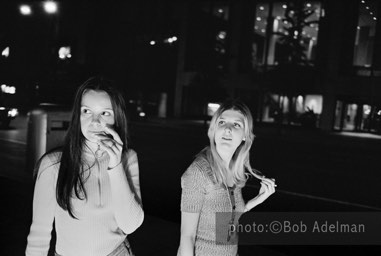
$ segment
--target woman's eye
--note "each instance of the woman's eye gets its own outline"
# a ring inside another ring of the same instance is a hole
[[[225,124],[225,121],[221,120],[218,122],[218,125],[222,125]]]
[[[240,125],[242,124],[237,123],[234,123],[234,127],[239,128],[243,127]]]
[[[90,114],[92,112],[88,109],[84,109],[83,108],[82,113],[86,114]]]
[[[102,111],[102,115],[106,116],[110,116],[111,115],[110,112],[105,112],[107,111],[103,112]]]

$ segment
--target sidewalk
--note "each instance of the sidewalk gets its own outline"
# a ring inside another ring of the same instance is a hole
[[[5,176],[1,170],[10,167],[5,165],[17,166],[13,159],[10,163],[1,162],[0,166],[0,187],[2,210],[0,216],[0,255],[24,255],[25,246],[31,220],[32,204],[32,182],[28,174],[17,175],[19,168],[12,168]],[[146,214],[145,220],[140,228],[129,236],[132,247],[137,256],[152,255],[176,255],[180,234],[180,223],[165,220],[158,217]],[[255,129],[257,143],[261,142],[261,138],[266,138],[265,144],[272,146],[274,141],[280,139],[285,145],[294,140],[309,145],[313,143],[343,144],[359,150],[362,155],[367,155],[362,149],[371,145],[372,151],[379,148],[381,141],[377,135],[373,138],[357,138],[357,134],[351,134],[347,136],[334,133],[326,133],[319,131],[305,131],[284,127],[280,131],[274,126],[257,125]],[[164,134],[169,138],[195,140],[201,136],[206,136],[207,128],[202,120],[155,119],[151,118],[132,122],[132,131],[140,130],[138,134],[139,144],[148,149],[152,148],[142,138],[151,143],[153,138]],[[243,247],[239,255],[282,255],[277,248],[262,246]],[[143,149],[141,154],[142,168],[149,175],[150,167],[154,164],[151,163],[144,165]],[[289,202],[282,197],[282,201],[289,203],[295,211],[298,201],[294,198]],[[305,252],[315,255],[313,249],[304,248],[299,255]],[[161,162],[149,154],[145,154],[156,164]],[[297,247],[289,247],[290,255],[298,255],[291,252]],[[292,173],[288,172],[284,181],[286,183]],[[155,131],[157,127],[158,132],[149,134],[148,129]],[[279,174],[279,182],[281,183],[283,177]],[[172,211],[179,210],[176,204],[172,203],[176,208]],[[7,149],[10,153],[15,154],[12,149]],[[155,214],[155,208],[148,214]],[[273,198],[271,203],[279,202]],[[277,206],[282,209],[283,202]],[[330,181],[323,181],[322,186]],[[258,147],[263,151],[266,147]],[[356,182],[362,181],[359,177]],[[26,177],[21,180],[19,176]],[[165,129],[168,133],[162,133]],[[311,200],[307,198],[305,200],[310,202]],[[342,160],[346,161],[344,155]],[[162,190],[164,193],[169,190]],[[161,173],[156,171],[156,175]],[[152,187],[152,183],[147,183]],[[181,192],[176,191],[177,195]]]

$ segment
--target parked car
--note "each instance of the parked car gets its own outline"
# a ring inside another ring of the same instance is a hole
[[[10,124],[11,120],[13,120],[19,114],[17,108],[13,108],[2,106],[0,106],[0,127],[3,128],[8,128]]]

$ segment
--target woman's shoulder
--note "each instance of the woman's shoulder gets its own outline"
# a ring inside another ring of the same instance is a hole
[[[137,158],[137,154],[135,150],[130,148],[126,151],[127,160],[128,159],[133,158]]]
[[[49,152],[42,156],[36,165],[36,173],[37,171],[39,176],[46,172],[48,170],[53,170],[58,171],[60,162],[61,160],[62,152],[60,151],[51,151],[53,152]],[[53,174],[53,172],[49,172],[52,174]]]
[[[43,157],[44,160],[47,161],[53,162],[55,163],[59,163],[61,159],[62,153],[62,151],[60,150],[55,150],[57,151],[52,151],[48,153],[46,153]]]
[[[205,155],[199,154],[199,156],[198,154],[190,165],[189,167],[195,169],[197,169],[203,172],[208,171],[206,170],[210,169],[210,165]]]
[[[138,159],[136,151],[132,149],[128,149],[125,153],[125,158],[127,162],[127,166],[132,166],[130,165],[136,164],[138,163]]]
[[[182,176],[182,180],[183,178],[185,180],[190,179],[194,181],[197,181],[205,183],[208,181],[208,177],[210,174],[210,165],[206,158],[202,156],[197,156],[187,169]]]

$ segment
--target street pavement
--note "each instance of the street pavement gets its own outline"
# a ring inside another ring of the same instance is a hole
[[[381,204],[379,186],[381,179],[378,154],[381,144],[380,136],[360,136],[353,134],[345,135],[261,125],[255,128],[256,138],[252,148],[251,159],[254,167],[264,172],[266,176],[276,178],[278,191],[263,204],[256,207],[254,211],[271,212],[322,212],[327,211],[348,212],[355,211],[364,212],[381,210]],[[136,255],[176,255],[180,232],[180,212],[179,208],[181,191],[180,178],[195,156],[208,142],[206,135],[206,124],[202,121],[166,119],[146,119],[132,122],[130,126],[131,146],[138,152],[142,195],[146,216],[143,225],[129,237]],[[0,219],[1,255],[23,255],[27,234],[30,226],[33,184],[30,170],[25,170],[26,146],[26,117],[15,119],[10,130],[0,130],[0,188],[2,207]],[[319,255],[330,252],[339,252],[349,255],[376,255],[381,251],[380,247],[355,245],[347,246],[268,245],[264,246],[240,246],[240,255]],[[243,192],[245,199],[249,199],[257,193],[260,184],[254,180],[250,180]]]

